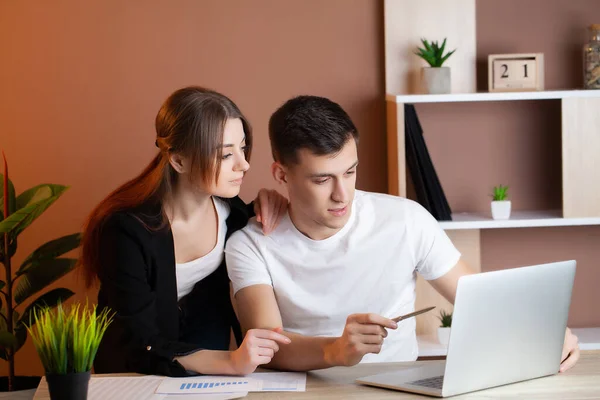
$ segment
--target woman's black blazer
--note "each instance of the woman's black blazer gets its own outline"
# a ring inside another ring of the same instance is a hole
[[[231,304],[229,282],[224,260],[215,272],[196,284],[191,293],[177,302],[174,244],[172,233],[168,225],[161,228],[161,204],[143,206],[135,210],[117,213],[108,218],[101,231],[101,255],[100,288],[98,296],[98,311],[107,307],[116,312],[114,320],[107,330],[99,348],[94,364],[95,373],[132,372],[172,376],[184,376],[188,373],[173,357],[189,354],[201,349],[228,350],[232,328],[239,345],[241,338],[240,327]],[[249,218],[253,215],[252,208],[237,198],[223,200],[230,204],[231,211],[227,221],[227,237],[246,225]]]

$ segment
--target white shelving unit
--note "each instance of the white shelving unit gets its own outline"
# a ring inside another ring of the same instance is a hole
[[[407,179],[409,175],[406,161],[404,105],[429,103],[428,109],[434,109],[436,103],[453,103],[458,108],[471,106],[473,102],[550,101],[560,103],[561,157],[561,173],[562,209],[557,211],[513,211],[510,220],[495,222],[488,213],[453,213],[453,221],[440,223],[473,271],[481,271],[481,229],[546,227],[600,225],[600,188],[598,177],[600,165],[600,90],[561,90],[510,92],[477,92],[477,61],[486,55],[477,53],[476,33],[476,0],[429,0],[425,2],[410,0],[384,0],[385,75],[388,177],[388,193],[405,197],[408,193]],[[419,92],[422,63],[413,53],[424,33],[431,37],[452,37],[452,46],[461,49],[449,59],[447,64],[452,70],[452,94],[436,95],[410,94]],[[419,339],[431,353],[421,355],[435,355],[440,352],[435,334],[439,321],[434,314],[417,316],[417,332],[427,337]],[[450,311],[451,305],[428,284],[418,278],[416,309],[433,305]],[[583,349],[590,345],[600,349],[600,328],[577,330]]]
[[[572,226],[600,225],[600,217],[572,218],[563,218],[561,210],[553,210],[549,211],[513,211],[509,220],[493,220],[490,213],[452,213],[452,221],[440,221],[440,226],[446,230],[476,229],[515,228],[543,227]]]
[[[581,350],[600,350],[600,327],[596,327],[594,328],[573,328],[572,331],[579,339],[580,347]]]
[[[509,220],[502,221],[492,220],[490,213],[452,213],[452,221],[443,221],[439,224],[446,230],[484,229],[571,226],[600,225],[600,217],[564,218],[562,210],[553,210],[549,211],[513,211]],[[473,102],[510,101],[540,100],[591,99],[600,99],[600,90],[557,90],[553,91],[498,92],[458,93],[435,95],[418,94],[414,95],[401,95],[387,94],[386,99],[389,103],[402,104],[445,103]]]
[[[406,95],[401,95],[387,94],[386,100],[391,102],[407,104],[428,103],[470,102],[501,101],[536,100],[569,99],[567,98],[600,98],[600,90],[563,90],[559,91],[537,91],[515,92],[489,92],[467,93],[460,93],[433,95],[426,94]]]

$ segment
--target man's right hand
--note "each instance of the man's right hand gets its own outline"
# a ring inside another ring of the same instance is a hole
[[[384,328],[393,329],[397,329],[397,323],[392,320],[376,314],[370,313],[368,314],[353,314],[348,317],[346,323],[342,336],[338,338],[325,348],[325,360],[333,366],[350,366],[358,364],[366,354],[370,353],[379,354],[385,337],[387,337],[387,330]]]
[[[278,343],[287,344],[291,342],[289,338],[275,331],[263,329],[249,329],[241,345],[237,350],[231,352],[231,365],[236,375],[246,375],[252,373],[259,365],[268,364],[279,349]]]

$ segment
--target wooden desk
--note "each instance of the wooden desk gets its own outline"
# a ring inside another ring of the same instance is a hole
[[[578,364],[566,373],[515,384],[494,388],[454,397],[451,399],[559,399],[563,400],[574,399],[600,399],[600,350],[584,351]],[[427,399],[431,397],[358,385],[353,382],[356,378],[397,369],[401,369],[416,365],[420,365],[426,362],[417,362],[413,363],[365,364],[349,368],[340,367],[307,373],[307,391],[299,393],[249,393],[247,399],[315,399]],[[43,379],[34,398],[36,400],[43,400],[50,399]]]

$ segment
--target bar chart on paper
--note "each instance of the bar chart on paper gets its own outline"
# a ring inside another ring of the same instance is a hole
[[[278,372],[264,372],[262,373],[254,373],[244,377],[218,376],[212,376],[181,378],[165,378],[156,389],[156,393],[163,394],[191,394],[214,393],[232,393],[266,391],[285,391],[289,392],[306,390],[306,373]]]
[[[168,394],[190,394],[236,392],[242,392],[255,391],[259,388],[257,382],[247,378],[217,377],[196,377],[192,378],[170,378],[164,379],[157,389],[155,393]]]

